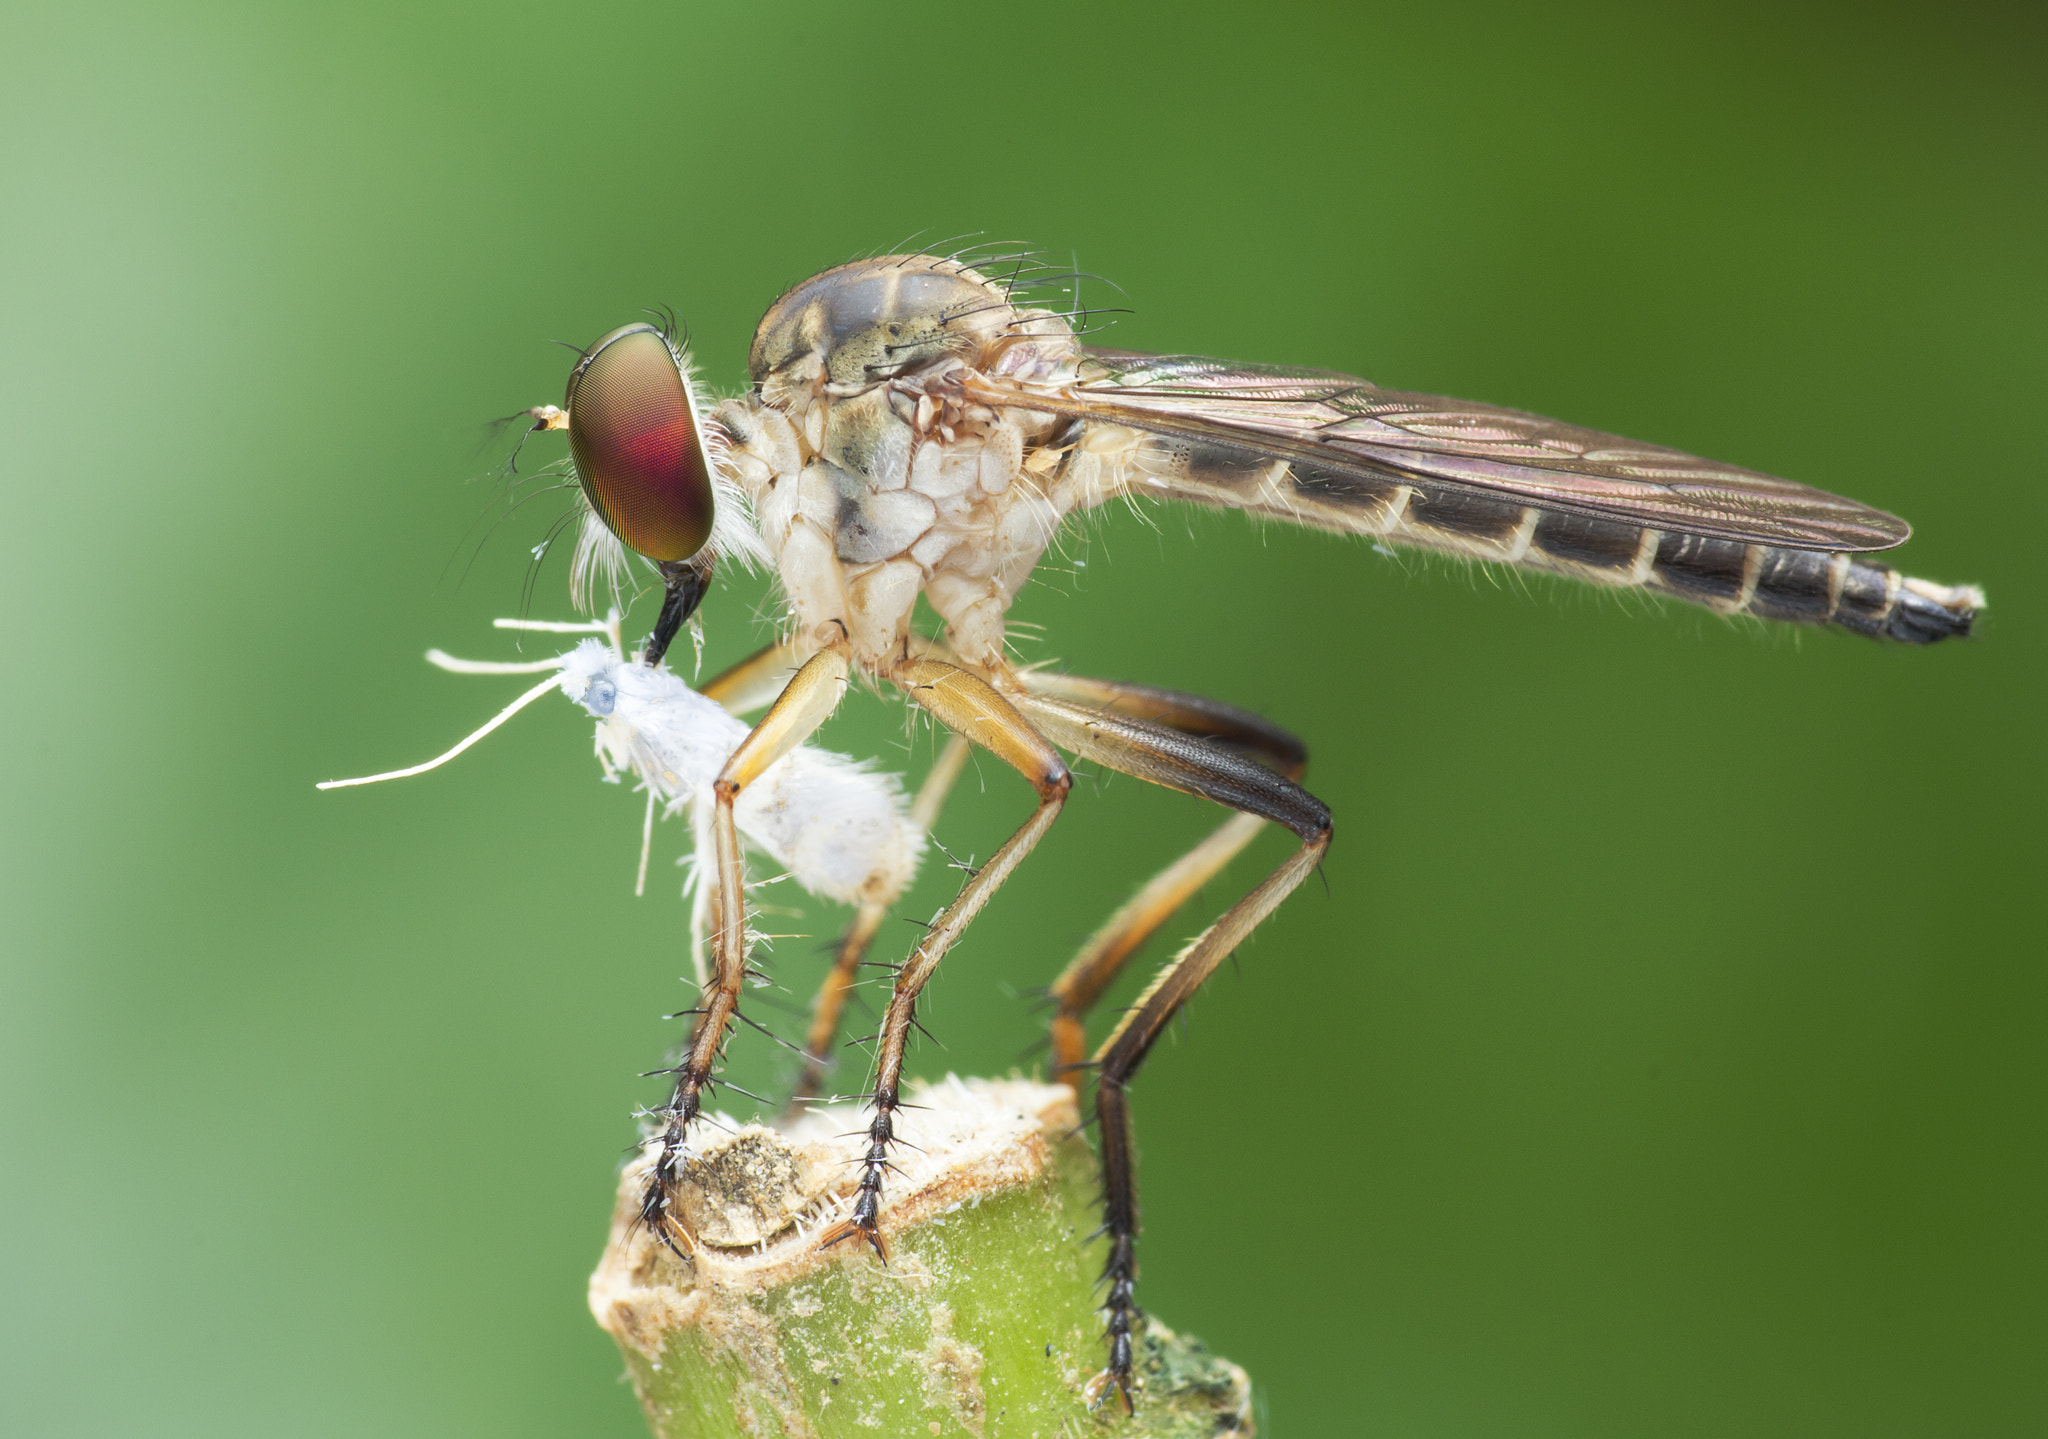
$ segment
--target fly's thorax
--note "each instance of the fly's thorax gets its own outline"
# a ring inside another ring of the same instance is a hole
[[[777,303],[758,330],[751,361],[756,391],[719,412],[733,443],[733,461],[751,495],[760,531],[775,559],[802,634],[822,644],[846,634],[858,663],[875,668],[902,648],[918,593],[927,593],[962,658],[994,668],[1001,664],[1004,614],[1073,502],[1060,488],[1059,422],[1049,415],[993,409],[963,401],[960,377],[971,372],[1030,374],[1070,364],[1076,346],[1063,317],[1010,305],[1006,292],[961,264],[926,257],[893,257],[841,267],[810,280]]]
[[[1059,456],[1045,447],[1046,425],[976,406],[932,403],[929,396],[879,389],[815,406],[822,421],[815,446],[781,416],[760,420],[757,428],[794,438],[794,454],[772,441],[740,467],[754,493],[755,516],[804,630],[826,641],[834,623],[843,623],[858,660],[871,666],[901,647],[918,593],[928,591],[956,646],[978,663],[993,664],[1001,653],[1001,616],[1056,531],[1066,509],[1051,485]],[[770,463],[764,451],[784,449],[779,465]]]
[[[863,401],[873,411],[914,407],[916,397],[946,393],[949,379],[967,371],[1014,378],[1067,373],[1081,363],[1081,352],[1065,315],[1013,304],[1007,284],[989,280],[958,260],[912,254],[859,261],[816,275],[781,297],[762,319],[750,352],[750,376],[761,404],[786,416],[812,449],[864,473],[864,460],[886,469],[908,462],[905,452],[873,453],[872,446],[887,440],[887,430],[837,413],[842,405]],[[836,433],[827,439],[827,411],[833,412]]]
[[[897,255],[853,262],[815,275],[781,297],[767,312],[757,330],[749,358],[750,374],[768,402],[786,409],[794,392],[827,383],[844,391],[922,370],[951,358],[983,368],[994,349],[1034,328],[1023,323],[1027,313],[1012,305],[1008,291],[959,261],[924,255]]]

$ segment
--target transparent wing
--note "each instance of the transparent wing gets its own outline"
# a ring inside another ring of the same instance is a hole
[[[970,393],[987,403],[1019,406],[1287,460],[1297,467],[1486,494],[1552,509],[1721,539],[1827,551],[1869,551],[1894,547],[1910,536],[1910,526],[1893,515],[1794,482],[1510,409],[1384,388],[1335,372],[1239,364],[1192,356],[1155,356],[1094,348],[1069,383],[1048,387],[980,376],[969,382]],[[1200,489],[1178,497],[1209,503],[1235,502],[1215,492],[1213,467]],[[1332,520],[1262,504],[1247,496],[1243,505],[1291,519]],[[1342,486],[1316,486],[1323,504],[1342,507]]]

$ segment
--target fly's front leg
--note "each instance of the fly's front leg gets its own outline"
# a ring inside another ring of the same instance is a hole
[[[663,1124],[660,1153],[642,1198],[640,1221],[680,1254],[679,1239],[688,1239],[671,1208],[688,1127],[698,1114],[732,1019],[736,1015],[747,968],[746,913],[743,867],[733,807],[741,791],[778,759],[808,739],[836,707],[845,690],[849,665],[845,652],[836,648],[819,651],[803,664],[754,730],[741,742],[714,783],[713,845],[712,966],[685,1055],[675,1069],[676,1083],[670,1102],[656,1114]]]
[[[1161,1032],[1199,986],[1319,863],[1332,836],[1327,807],[1288,778],[1216,744],[1158,724],[1047,697],[1028,696],[1018,706],[1036,727],[1061,747],[1136,778],[1201,796],[1291,828],[1302,842],[1299,849],[1166,965],[1096,1054],[1096,1110],[1100,1128],[1105,1224],[1111,1251],[1105,1266],[1108,1366],[1090,1387],[1096,1399],[1112,1384],[1120,1390],[1127,1410],[1131,1405],[1133,1336],[1140,1313],[1135,1301],[1138,1218],[1134,1146],[1127,1087]]]
[[[965,670],[935,659],[918,658],[902,661],[888,676],[946,727],[1002,760],[1030,780],[1039,798],[1036,810],[987,862],[971,874],[952,903],[938,916],[900,969],[878,1038],[869,1144],[852,1215],[825,1236],[826,1246],[859,1235],[886,1261],[886,1254],[877,1229],[880,1198],[900,1095],[903,1061],[918,996],[951,945],[1054,822],[1072,786],[1069,772],[1053,746],[994,688]]]
[[[1054,1012],[1049,1027],[1053,1074],[1080,1092],[1086,1053],[1084,1018],[1129,960],[1180,907],[1242,851],[1265,825],[1264,816],[1246,812],[1233,816],[1197,846],[1154,877],[1092,934],[1051,987]],[[1205,739],[1257,759],[1289,779],[1298,780],[1306,765],[1307,747],[1297,737],[1257,715],[1211,699],[1151,687],[1034,671],[1019,676],[1032,693],[1157,724],[1185,735]]]
[[[770,644],[715,676],[700,687],[700,692],[737,717],[762,709],[778,698],[790,682],[804,653],[793,639],[785,639]]]
[[[820,1095],[832,1067],[831,1057],[845,1005],[855,983],[857,971],[897,894],[861,903],[838,944],[833,965],[818,990],[806,1043],[806,1058],[791,1102]],[[949,738],[920,787],[911,807],[911,819],[921,832],[929,831],[966,762],[969,744],[956,733]]]
[[[793,1109],[800,1100],[821,1096],[831,1070],[834,1042],[860,966],[898,894],[861,903],[836,946],[834,962],[815,998],[805,1048],[806,1057],[790,1101]],[[769,704],[787,684],[801,652],[795,639],[786,639],[767,646],[705,683],[701,692],[736,715],[743,715]],[[967,759],[968,743],[954,734],[940,752],[913,801],[910,818],[920,831],[929,831]]]

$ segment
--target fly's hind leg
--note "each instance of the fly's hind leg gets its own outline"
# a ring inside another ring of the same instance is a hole
[[[1255,838],[1266,822],[1260,815],[1240,813],[1227,820],[1199,844],[1152,878],[1090,936],[1049,989],[1053,1010],[1049,1025],[1053,1080],[1064,1082],[1079,1096],[1088,1065],[1084,1019],[1131,958],[1191,898]]]
[[[820,1096],[831,1071],[834,1046],[843,1014],[860,966],[896,895],[862,902],[838,943],[833,964],[815,997],[805,1048],[805,1060],[791,1101],[792,1107],[805,1099]],[[929,831],[964,766],[970,745],[955,733],[949,737],[919,789],[911,808],[911,819],[921,833]]]
[[[1049,990],[1054,1009],[1050,1024],[1052,1073],[1079,1093],[1086,1064],[1085,1017],[1135,953],[1197,892],[1243,850],[1264,826],[1265,815],[1241,811],[1143,886],[1089,937]],[[1257,760],[1291,780],[1300,780],[1308,754],[1302,740],[1258,715],[1207,698],[1144,686],[1031,670],[1019,678],[1035,694],[1154,723],[1183,734],[1207,740]]]
[[[953,943],[1052,825],[1072,788],[1069,772],[1053,746],[993,687],[965,670],[933,658],[902,660],[888,677],[947,728],[1010,765],[1032,783],[1039,803],[1030,817],[980,868],[972,872],[952,903],[939,914],[899,970],[877,1040],[869,1143],[851,1216],[826,1234],[822,1243],[829,1246],[851,1237],[864,1238],[886,1262],[886,1253],[877,1228],[881,1193],[900,1095],[903,1060],[919,994]]]
[[[733,808],[739,793],[773,763],[809,738],[837,707],[846,687],[849,664],[843,650],[826,648],[805,661],[756,726],[733,753],[713,785],[712,965],[684,1056],[674,1069],[675,1085],[670,1101],[653,1116],[661,1122],[660,1150],[641,1200],[639,1220],[679,1254],[689,1237],[671,1209],[689,1126],[701,1111],[703,1094],[711,1083],[731,1021],[738,1012],[748,955],[743,867]]]
[[[1207,798],[1253,816],[1287,825],[1302,842],[1299,849],[1174,957],[1126,1014],[1095,1056],[1106,1232],[1111,1250],[1105,1266],[1108,1364],[1090,1389],[1097,1399],[1113,1384],[1130,1408],[1134,1336],[1140,1313],[1135,1298],[1138,1211],[1128,1086],[1161,1032],[1203,982],[1319,863],[1331,840],[1329,810],[1293,781],[1233,751],[1179,729],[1050,697],[1030,696],[1018,706],[1040,731],[1062,748],[1134,777]]]

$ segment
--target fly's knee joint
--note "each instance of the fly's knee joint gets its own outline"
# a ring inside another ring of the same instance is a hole
[[[1051,1052],[1053,1064],[1053,1079],[1078,1089],[1085,1060],[1085,1032],[1080,1014],[1063,1003],[1051,1022]]]
[[[1283,821],[1307,848],[1327,849],[1333,837],[1333,821],[1329,808],[1303,790],[1300,797],[1307,801],[1301,812]]]
[[[1037,788],[1042,802],[1063,804],[1071,792],[1072,784],[1071,772],[1065,765],[1059,764],[1042,779]]]
[[[729,805],[735,802],[740,792],[740,785],[731,778],[720,776],[713,783],[714,793],[719,800]]]

